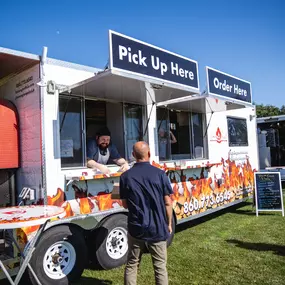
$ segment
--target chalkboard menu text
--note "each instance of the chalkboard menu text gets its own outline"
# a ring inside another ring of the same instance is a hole
[[[281,181],[279,172],[255,172],[255,189],[256,215],[258,216],[258,211],[281,211],[284,217],[284,212],[282,192]]]

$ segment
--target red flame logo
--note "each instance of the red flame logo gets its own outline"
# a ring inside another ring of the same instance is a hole
[[[221,143],[222,139],[221,141],[222,135],[222,134],[218,126],[216,133],[216,138],[218,143]]]

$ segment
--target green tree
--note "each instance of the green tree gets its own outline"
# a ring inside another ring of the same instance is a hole
[[[256,111],[257,117],[264,117],[273,116],[284,115],[285,113],[285,105],[282,105],[281,108],[279,108],[273,105],[269,105],[257,104],[254,103],[255,106],[256,104]]]

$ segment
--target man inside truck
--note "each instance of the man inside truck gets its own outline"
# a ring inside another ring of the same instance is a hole
[[[102,173],[106,174],[110,174],[110,169],[105,165],[112,163],[112,162],[116,164],[121,167],[119,171],[123,172],[129,169],[129,165],[125,159],[121,157],[115,145],[110,143],[111,139],[111,133],[107,127],[103,127],[97,132],[96,139],[91,139],[87,141],[87,167],[91,168],[95,168],[99,169]]]

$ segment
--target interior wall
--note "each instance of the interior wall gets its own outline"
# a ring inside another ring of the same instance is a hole
[[[115,144],[119,152],[122,157],[125,157],[124,135],[123,120],[123,107],[121,103],[113,103],[107,102],[106,104],[106,108],[107,126],[109,129],[111,133],[111,139],[113,144]]]
[[[41,153],[42,149],[41,142],[41,123],[40,94],[39,87],[37,84],[40,80],[40,72],[39,65],[36,65],[14,76],[6,83],[0,87],[0,97],[9,100],[15,104],[19,115],[20,137],[20,168],[17,174],[17,189],[18,195],[23,187],[29,187],[35,189],[39,193],[42,187],[42,168]]]

